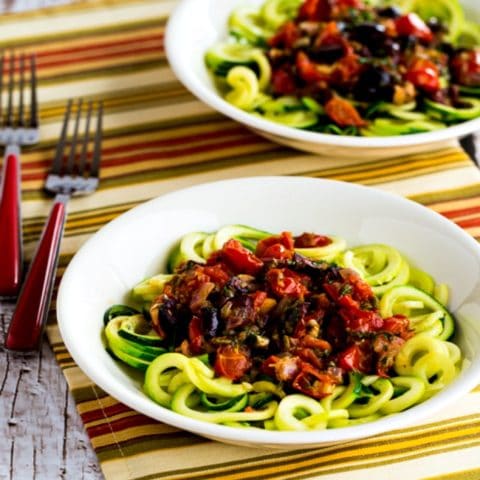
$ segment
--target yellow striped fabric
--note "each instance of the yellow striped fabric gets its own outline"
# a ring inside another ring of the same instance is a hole
[[[163,46],[164,25],[176,0],[101,0],[89,1],[42,11],[0,17],[0,48],[19,47],[26,52],[35,51],[38,59],[41,108],[41,143],[22,156],[24,232],[28,257],[38,239],[51,201],[41,190],[60,128],[64,106],[68,98],[104,99],[106,112],[100,189],[95,195],[71,201],[58,272],[59,278],[78,248],[104,224],[143,201],[175,189],[210,180],[257,175],[301,175],[337,179],[371,185],[407,196],[441,213],[480,240],[480,172],[457,146],[426,154],[387,160],[363,161],[319,157],[281,147],[257,136],[236,123],[222,117],[195,99],[175,78],[166,61]],[[480,389],[476,389],[458,403],[453,411],[446,411],[414,427],[359,441],[312,450],[290,451],[255,450],[216,443],[152,420],[129,409],[94,385],[75,364],[62,342],[55,321],[55,305],[53,301],[47,335],[74,396],[81,416],[107,479],[192,479],[324,479],[334,480],[457,479],[480,479]]]

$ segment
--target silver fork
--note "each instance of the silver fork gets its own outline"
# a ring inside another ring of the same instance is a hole
[[[55,196],[53,205],[34,257],[19,295],[17,304],[7,333],[5,345],[8,350],[27,351],[38,348],[48,312],[59,254],[59,249],[64,228],[67,202],[73,196],[92,194],[98,186],[101,151],[103,105],[101,101],[94,109],[93,101],[87,104],[83,138],[79,133],[83,107],[81,98],[76,104],[75,120],[71,140],[67,143],[67,135],[72,111],[73,101],[69,100],[65,115],[60,138],[51,170],[46,180],[45,189]],[[91,132],[91,118],[96,115],[97,119],[95,130]],[[89,155],[89,145],[92,141],[94,151]],[[69,142],[69,152],[66,156],[67,144]]]
[[[6,145],[3,167],[2,184],[0,188],[0,297],[15,297],[18,293],[20,287],[22,274],[22,246],[20,200],[20,147],[37,143],[39,139],[39,134],[35,56],[22,54],[17,59],[15,54],[10,52],[9,57],[1,55],[0,62],[0,144]],[[4,88],[3,73],[8,78],[6,95],[7,101],[5,116],[1,99]],[[28,110],[25,100],[27,85],[26,75],[27,63],[29,63],[29,72],[30,100]],[[14,107],[14,90],[18,90],[18,107]],[[17,66],[18,75],[14,75]]]

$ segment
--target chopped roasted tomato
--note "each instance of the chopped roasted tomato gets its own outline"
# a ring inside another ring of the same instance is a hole
[[[267,272],[266,279],[268,287],[274,295],[278,297],[282,297],[284,296],[298,298],[303,298],[308,291],[307,287],[302,282],[302,277],[297,273],[286,268],[272,268]]]
[[[334,96],[325,104],[325,112],[335,123],[341,127],[352,126],[361,127],[366,126],[366,122],[362,118],[357,110],[349,101],[342,99],[338,96]]]
[[[253,308],[258,311],[261,307],[265,301],[267,297],[267,293],[263,291],[257,291],[250,294],[253,298]]]
[[[294,74],[284,69],[280,68],[281,69],[274,69],[272,73],[272,84],[273,92],[278,95],[290,95],[296,92],[296,84]]]
[[[403,36],[413,36],[417,38],[426,42],[430,42],[433,38],[433,34],[431,30],[427,25],[417,14],[412,12],[401,16],[395,19],[395,24],[398,35]]]
[[[273,245],[279,244],[283,246],[288,250],[292,250],[294,247],[294,241],[291,232],[283,232],[278,236],[271,236],[261,240],[258,242],[255,253],[259,258],[262,258],[266,250]]]
[[[214,369],[217,375],[226,377],[232,380],[239,380],[251,366],[252,364],[248,351],[245,349],[231,345],[225,345],[218,348],[216,352],[216,356],[214,365]]]
[[[263,262],[251,252],[242,246],[240,242],[234,239],[231,239],[226,242],[222,248],[222,256],[226,264],[236,273],[242,273],[254,275],[263,267]]]
[[[319,399],[323,398],[331,394],[338,382],[331,375],[319,371],[309,363],[305,362],[301,362],[301,371],[295,378],[292,384],[293,388],[311,397]]]
[[[357,81],[362,68],[359,58],[356,54],[350,53],[340,59],[335,65],[333,71],[331,75],[331,81],[333,85],[343,86],[350,85]]]
[[[373,308],[374,299],[374,295],[370,285],[361,278],[355,271],[346,268],[341,270],[341,276],[343,281],[338,281],[324,284],[324,288],[330,298],[336,301],[341,305],[345,307],[354,306],[358,307],[362,304],[372,306]]]
[[[330,244],[333,241],[328,236],[320,235],[312,233],[303,233],[303,234],[294,238],[294,246],[298,248],[307,248],[322,247]]]
[[[276,243],[265,250],[261,258],[264,259],[288,259],[292,258],[294,251],[288,249],[284,246],[282,244]]]
[[[301,79],[308,83],[313,83],[318,82],[324,80],[328,80],[329,76],[319,70],[316,64],[312,61],[310,59],[307,54],[302,51],[298,51],[296,57],[296,66],[297,72]]]
[[[374,294],[370,285],[359,276],[358,273],[353,270],[349,269],[342,269],[341,274],[345,282],[339,292],[340,294],[344,294],[350,291],[354,299],[360,302],[370,302],[374,298]],[[351,286],[351,290],[347,288]]]
[[[320,21],[327,21],[333,17],[337,17],[343,10],[357,9],[361,9],[364,5],[361,0],[306,0],[301,7],[299,11],[299,20]]]
[[[230,277],[223,264],[216,264],[209,266],[203,266],[203,270],[209,277],[212,282],[219,286],[223,286],[227,282]]]
[[[386,332],[394,334],[401,337],[405,340],[411,337],[414,332],[410,328],[410,323],[408,318],[403,315],[396,315],[384,319],[383,322],[382,330]]]
[[[292,48],[297,40],[300,38],[300,32],[298,26],[293,21],[289,21],[282,25],[276,34],[268,40],[269,46],[279,48]]]
[[[373,332],[381,330],[383,326],[383,319],[376,311],[368,310],[363,310],[353,305],[348,307],[341,307],[339,311],[340,316],[344,320],[345,326],[348,332],[364,333],[369,332]]]
[[[315,40],[315,47],[320,47],[328,45],[337,44],[342,43],[340,32],[338,27],[337,22],[332,21],[325,24],[325,25],[320,31]]]
[[[364,350],[357,344],[353,344],[338,354],[338,363],[340,367],[344,370],[348,372],[352,371],[357,372],[368,373],[370,369],[370,360],[368,356]]]
[[[455,55],[451,62],[451,70],[455,81],[462,85],[475,87],[480,86],[480,48],[462,51]]]
[[[306,0],[300,8],[298,16],[300,20],[317,21],[326,21],[330,19],[331,11],[331,0]]]
[[[197,316],[193,316],[189,324],[188,329],[189,344],[190,350],[192,354],[197,355],[203,352],[203,346],[204,340],[202,328],[202,320]]]
[[[269,237],[258,242],[255,253],[258,258],[265,259],[287,259],[292,258],[293,254],[294,242],[293,238],[290,232],[283,232],[278,236]]]
[[[416,87],[428,93],[434,93],[440,89],[440,76],[438,68],[432,61],[424,58],[416,58],[411,63],[408,68],[405,79],[410,82]]]

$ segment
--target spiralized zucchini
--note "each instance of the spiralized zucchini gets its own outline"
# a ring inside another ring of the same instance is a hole
[[[448,299],[448,288],[443,284],[437,284],[431,276],[414,265],[394,247],[382,244],[361,245],[348,249],[345,239],[332,235],[327,246],[296,249],[296,253],[309,257],[314,261],[335,263],[354,270],[371,286],[378,299],[378,307],[383,319],[400,314],[408,317],[415,334],[403,344],[395,358],[393,367],[394,375],[388,378],[351,372],[344,384],[336,386],[331,394],[320,400],[298,393],[285,392],[283,385],[266,379],[250,383],[239,383],[216,375],[206,355],[191,357],[178,352],[164,351],[162,340],[138,310],[116,304],[105,313],[105,333],[108,346],[115,357],[130,366],[145,371],[144,393],[156,403],[175,412],[198,420],[240,428],[257,428],[287,431],[305,431],[354,426],[404,411],[431,397],[453,381],[461,369],[462,355],[459,347],[449,340],[454,332],[454,319],[445,305]],[[170,256],[168,263],[174,269],[187,260],[204,264],[211,253],[221,248],[231,238],[237,239],[246,247],[254,251],[258,241],[270,237],[271,233],[243,225],[227,225],[215,232],[193,232],[182,237]],[[161,294],[165,283],[172,278],[172,274],[160,274],[143,281],[133,288],[132,298],[143,306]]]

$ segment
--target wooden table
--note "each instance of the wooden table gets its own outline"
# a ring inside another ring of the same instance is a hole
[[[2,439],[0,446],[0,480],[8,479],[15,480],[33,479],[38,480],[68,479],[75,480],[95,480],[103,478],[94,452],[91,446],[62,373],[55,360],[49,345],[44,341],[40,352],[26,356],[12,354],[0,349],[0,435]],[[9,0],[0,4],[0,10],[18,10],[41,7],[68,2],[68,0]],[[0,345],[2,345],[11,314],[13,305],[0,305]],[[480,134],[475,139],[464,142],[471,148],[475,146],[480,153]]]
[[[79,416],[63,375],[46,340],[44,340],[40,352],[26,356],[0,351],[0,436],[2,440],[0,444],[0,479],[21,480],[27,479],[44,480],[64,479],[81,480],[95,480],[103,478],[96,457]],[[5,332],[13,306],[0,306],[0,344],[3,345]]]

